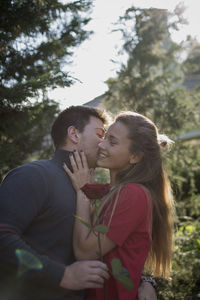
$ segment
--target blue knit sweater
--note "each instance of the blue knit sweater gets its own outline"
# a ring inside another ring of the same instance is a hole
[[[76,194],[67,175],[63,169],[62,164],[64,161],[69,167],[69,152],[62,150],[56,150],[54,157],[50,160],[41,160],[27,163],[10,171],[0,186],[0,299],[11,292],[14,294],[13,299],[60,299],[56,297],[67,292],[65,290],[58,287],[64,272],[65,266],[74,262],[72,246],[72,236],[75,208],[75,204]],[[19,269],[22,273],[19,275]]]

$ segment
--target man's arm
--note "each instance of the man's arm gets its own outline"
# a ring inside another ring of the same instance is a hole
[[[74,289],[74,290],[91,286],[97,287],[102,284],[102,280],[108,276],[105,265],[98,262],[78,262],[66,267],[65,265],[52,259],[46,255],[40,253],[24,239],[23,234],[42,208],[45,200],[48,194],[48,187],[44,177],[36,170],[29,167],[19,167],[11,172],[4,181],[0,188],[0,260],[1,270],[5,270],[8,275],[16,275],[20,265],[19,257],[16,251],[22,254],[22,265],[25,264],[26,270],[25,277],[42,282],[49,282],[56,286],[60,286],[67,289]],[[38,265],[32,262],[37,261]]]
[[[31,245],[26,241],[23,235],[40,212],[47,198],[48,192],[47,182],[41,172],[37,168],[30,166],[21,166],[11,171],[5,179],[0,187],[0,262],[2,267],[6,269],[8,275],[17,273],[19,266],[19,262],[16,250],[19,249],[22,254],[26,253],[24,258],[28,259],[32,258],[39,262],[41,267],[37,270],[37,266],[33,268],[26,266],[27,269],[26,276],[30,276],[32,279],[47,280],[59,285],[61,279],[64,273],[65,267],[63,264],[53,260],[46,255],[40,253]],[[22,264],[24,263],[24,259],[22,259]]]
[[[3,251],[0,251],[0,255],[4,261],[6,265],[9,261],[10,266],[11,264],[16,270],[18,263],[14,254],[14,250],[16,247],[20,247],[16,249],[22,249],[27,251],[28,255],[32,255],[29,257],[31,258],[33,254],[42,264],[42,269],[37,271],[37,265],[36,268],[32,270],[27,268],[27,272],[23,274],[27,277],[26,278],[30,276],[31,280],[35,278],[38,280],[47,280],[53,284],[69,290],[77,290],[89,288],[102,288],[103,286],[104,280],[109,278],[107,266],[103,263],[99,261],[82,261],[76,262],[68,266],[61,264],[50,259],[46,256],[38,253],[30,247],[22,240],[15,235],[11,234],[6,235],[1,233],[0,236],[0,244],[2,245],[10,241],[10,245],[12,244],[13,251],[11,251],[11,247],[6,251],[8,255],[3,255]]]

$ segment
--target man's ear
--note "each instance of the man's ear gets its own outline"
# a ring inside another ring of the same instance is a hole
[[[74,126],[69,126],[67,130],[67,134],[68,132],[67,136],[69,140],[75,144],[78,144],[79,140],[79,133],[78,129]]]
[[[140,161],[142,158],[144,154],[142,153],[144,152],[137,152],[139,153],[135,153],[131,155],[130,160],[130,164],[132,164],[140,162]]]

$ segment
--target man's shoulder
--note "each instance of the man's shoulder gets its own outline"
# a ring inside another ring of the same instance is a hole
[[[37,168],[47,168],[52,166],[51,160],[49,159],[42,159],[40,160],[36,160],[28,162],[20,166],[24,167]]]
[[[53,168],[50,160],[46,159],[47,160],[37,160],[29,162],[23,163],[25,164],[20,165],[9,171],[5,177],[5,179],[10,178],[14,176],[16,179],[16,177],[25,178],[26,176],[30,178],[38,178],[42,176],[46,176],[52,172],[50,170]]]
[[[14,170],[18,171],[30,171],[28,170],[32,171],[36,170],[40,171],[51,168],[51,161],[47,159],[43,160],[38,160],[27,162],[19,166],[18,166],[14,169],[13,168],[13,172]]]

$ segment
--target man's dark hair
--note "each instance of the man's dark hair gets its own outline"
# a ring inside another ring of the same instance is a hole
[[[96,108],[84,106],[70,106],[70,107],[61,112],[56,119],[53,124],[51,131],[51,136],[53,140],[55,148],[58,148],[64,145],[66,137],[67,137],[67,131],[68,127],[73,126],[74,126],[80,131],[78,132],[83,132],[85,127],[90,121],[90,117],[95,117],[101,120],[104,124],[108,124],[108,119],[106,114],[105,111]]]

